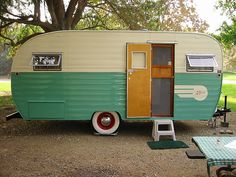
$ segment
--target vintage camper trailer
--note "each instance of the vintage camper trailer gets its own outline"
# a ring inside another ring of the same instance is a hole
[[[214,39],[206,34],[173,32],[127,31],[60,31],[40,35],[29,40],[19,49],[13,61],[12,72],[12,94],[19,113],[27,120],[91,120],[96,131],[103,134],[110,134],[117,130],[120,120],[153,120],[160,119],[185,120],[207,120],[211,118],[216,108],[221,91],[222,77],[222,52],[219,43]]]

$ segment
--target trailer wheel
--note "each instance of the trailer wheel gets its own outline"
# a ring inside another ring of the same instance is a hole
[[[117,113],[115,112],[97,112],[93,115],[92,119],[92,123],[94,130],[101,134],[106,134],[106,135],[114,133],[118,128],[120,123],[120,119]]]

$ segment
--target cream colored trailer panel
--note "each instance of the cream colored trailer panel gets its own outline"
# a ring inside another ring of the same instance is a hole
[[[186,54],[214,54],[218,64],[218,69],[222,70],[222,52],[219,43],[208,35],[196,33],[168,32],[131,31],[59,31],[57,32],[47,33],[33,38],[26,42],[18,51],[14,59],[12,68],[12,72],[33,72],[32,61],[32,53],[62,53],[62,71],[67,72],[126,72],[126,43],[175,43],[175,72],[186,72]]]

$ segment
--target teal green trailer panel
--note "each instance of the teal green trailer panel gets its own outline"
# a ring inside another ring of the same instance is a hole
[[[114,111],[118,112],[123,119],[125,117],[126,99],[126,73],[83,73],[45,72],[33,73],[29,72],[27,73],[12,73],[12,91],[14,100],[19,111],[24,119],[28,119],[41,120],[45,119],[59,120],[63,119],[70,120],[89,120],[95,111],[107,111],[111,112]]]
[[[89,120],[94,112],[100,111],[111,112],[118,112],[122,119],[126,119],[126,73],[86,73],[42,72],[38,73],[34,73],[12,73],[12,87],[13,97],[18,110],[24,119],[45,120]],[[192,97],[180,97],[179,93],[174,93],[174,120],[206,120],[212,117],[213,114],[217,105],[221,90],[221,77],[216,73],[206,74],[208,73],[175,73],[175,86],[204,86],[207,90],[207,97],[203,100],[197,100]],[[191,92],[191,88],[187,88],[183,91]],[[139,118],[132,118],[132,120],[143,120]],[[150,117],[142,119],[155,119],[154,117]]]
[[[175,90],[174,103],[174,119],[177,120],[206,120],[210,119],[215,111],[221,92],[222,77],[220,74],[214,73],[206,74],[208,73],[176,73],[175,76],[175,86],[180,85],[187,86],[185,90],[185,92],[191,92],[191,87],[189,90],[188,86],[201,86],[206,88],[207,90],[207,94],[205,99],[203,100],[197,100],[190,96],[186,98],[180,97],[180,94],[176,93],[176,91]]]

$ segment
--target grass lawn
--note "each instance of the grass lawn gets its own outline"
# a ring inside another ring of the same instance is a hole
[[[236,84],[223,84],[222,91],[222,95],[221,97],[218,105],[221,107],[224,107],[224,95],[228,96],[227,97],[227,107],[231,108],[232,111],[236,111]]]
[[[224,80],[232,80],[236,81],[236,72],[225,72],[223,75]]]
[[[228,96],[227,101],[227,107],[231,108],[232,111],[236,111],[236,84],[224,83],[222,87],[222,95],[219,102],[218,106],[220,107],[224,107],[224,95]],[[236,81],[236,73],[234,72],[225,72],[223,75],[223,79],[225,80]]]
[[[13,101],[12,96],[1,96],[0,94],[0,107],[5,107],[12,106],[14,105]],[[11,86],[10,82],[0,82],[0,92],[10,92],[11,90]]]
[[[11,84],[8,82],[0,82],[0,91],[11,91]]]

